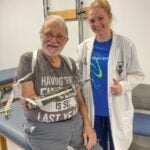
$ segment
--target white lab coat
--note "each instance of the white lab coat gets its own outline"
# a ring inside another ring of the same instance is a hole
[[[144,75],[139,64],[137,57],[136,49],[133,43],[128,39],[127,38],[114,33],[113,32],[112,45],[110,51],[110,53],[108,63],[108,103],[111,126],[112,133],[115,149],[116,150],[127,150],[129,147],[132,141],[133,129],[133,113],[134,111],[131,96],[131,92],[133,88],[143,81],[144,77]],[[86,40],[79,45],[78,50],[78,56],[77,63],[80,70],[82,80],[85,80],[90,78],[90,61],[93,48],[93,43],[95,39],[95,37],[93,37]],[[94,122],[94,108],[92,88],[90,81],[89,83],[83,86],[83,93],[85,97],[87,103],[90,119],[91,117],[92,124],[93,126]],[[120,82],[122,86],[123,91],[121,95],[116,95],[118,96],[113,95],[110,91],[110,86],[112,82],[113,78],[114,78]],[[117,64],[117,62],[119,62],[122,61],[123,63],[123,71],[121,75],[119,76],[116,70]]]

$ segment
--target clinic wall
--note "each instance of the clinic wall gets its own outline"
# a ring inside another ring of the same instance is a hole
[[[139,59],[140,62],[144,72],[146,76],[144,83],[149,84],[150,84],[150,68],[149,70],[150,62],[150,18],[149,20],[150,12],[150,1],[148,0],[109,0],[111,4],[112,8],[113,16],[113,20],[112,27],[116,32],[128,37],[129,38],[134,42],[136,46]]]
[[[0,19],[1,17],[0,26],[0,70],[12,67],[17,66],[20,56],[23,52],[36,49],[40,47],[40,40],[38,32],[44,17],[43,10],[43,1],[41,0],[0,0]],[[150,68],[149,70],[150,63],[149,58],[150,60],[150,18],[149,20],[150,12],[150,0],[109,0],[112,7],[113,17],[112,27],[114,31],[130,38],[136,45],[139,58],[142,67],[146,75],[145,83],[150,84]],[[79,44],[78,21],[77,20],[73,21],[67,21],[67,25],[69,29],[69,40],[65,48],[62,53],[66,55],[76,59],[77,55],[76,50],[77,45]],[[75,0],[49,0],[49,4],[50,10],[54,11],[75,8]],[[87,21],[84,21],[84,38],[90,37],[93,34],[89,28]],[[85,8],[90,4],[92,0],[83,0]]]
[[[110,2],[112,9],[113,16],[112,27],[113,30],[118,33],[128,37],[129,38],[135,43],[140,63],[146,76],[144,83],[150,84],[150,68],[149,70],[150,63],[149,59],[150,59],[150,19],[149,20],[150,12],[150,0],[107,0]],[[70,40],[68,42],[67,46],[63,52],[64,54],[72,57],[75,58],[77,57],[76,50],[76,46],[79,42],[78,35],[79,37],[78,28],[78,21],[67,21],[67,24],[69,28],[69,36]],[[62,10],[75,8],[75,0],[49,0],[50,8],[53,11]],[[89,37],[93,34],[90,29],[88,25],[87,21],[84,21],[84,37],[85,39]],[[91,0],[83,0],[83,5],[84,7],[89,6],[89,4],[93,1]]]
[[[40,28],[42,22],[44,17],[43,8],[43,0],[0,0],[0,52],[0,70],[15,67],[17,66],[19,61],[20,55],[26,51],[31,51],[36,49],[39,48],[40,44],[39,32]]]

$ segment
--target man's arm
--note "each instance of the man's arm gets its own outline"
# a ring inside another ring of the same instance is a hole
[[[32,81],[27,81],[22,83],[21,84],[22,92],[22,96],[28,98],[32,98],[37,97],[35,90],[34,91],[34,86]],[[27,109],[26,105],[26,101],[23,99],[21,100],[20,101],[21,107],[26,110]]]
[[[89,149],[97,143],[97,140],[95,131],[92,129],[90,121],[88,116],[88,112],[85,100],[83,95],[79,87],[77,90],[77,96],[76,96],[79,107],[79,111],[82,117],[83,121],[83,129],[84,145],[85,145],[87,149]]]

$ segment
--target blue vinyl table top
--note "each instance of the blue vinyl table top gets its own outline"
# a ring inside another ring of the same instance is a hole
[[[5,136],[6,137],[10,139],[14,142],[27,150],[31,150],[31,149],[27,143],[27,141],[23,127],[23,124],[25,120],[25,118],[23,110],[20,106],[18,102],[19,101],[17,101],[12,104],[12,108],[11,115],[9,119],[5,119],[4,114],[0,114],[0,134]]]
[[[134,119],[133,130],[134,134],[143,136],[147,136],[150,137],[150,114],[136,113],[134,113]]]
[[[14,80],[17,69],[18,68],[12,68],[8,69],[2,70],[0,72],[0,86],[5,84],[13,82],[13,80]]]

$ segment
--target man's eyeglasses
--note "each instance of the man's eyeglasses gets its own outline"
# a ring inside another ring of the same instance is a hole
[[[66,40],[64,39],[68,39],[64,36],[62,35],[57,34],[59,35],[55,35],[51,32],[47,32],[43,33],[45,37],[50,39],[50,40],[54,38],[55,37],[58,42],[64,42]]]

